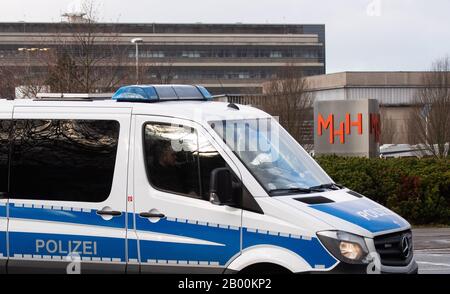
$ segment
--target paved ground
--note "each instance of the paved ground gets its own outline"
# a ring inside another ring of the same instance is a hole
[[[450,228],[428,228],[424,229],[413,229],[415,256],[419,266],[419,273],[424,274],[450,274]]]

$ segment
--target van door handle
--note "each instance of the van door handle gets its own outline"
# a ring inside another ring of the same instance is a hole
[[[164,218],[165,216],[164,214],[158,213],[143,212],[139,214],[140,217],[147,218]]]
[[[98,215],[103,216],[112,216],[116,217],[117,216],[121,216],[122,214],[122,212],[118,211],[111,211],[99,210],[95,213]]]

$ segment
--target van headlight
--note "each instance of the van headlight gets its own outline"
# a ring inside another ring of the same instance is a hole
[[[366,264],[370,262],[368,258],[368,250],[365,241],[363,237],[345,232],[339,231],[324,231],[316,233],[322,244],[339,260],[347,263],[356,264]]]

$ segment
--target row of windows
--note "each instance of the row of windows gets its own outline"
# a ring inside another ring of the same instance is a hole
[[[139,57],[142,58],[324,58],[324,47],[318,46],[296,46],[286,47],[242,46],[235,47],[213,46],[201,46],[189,45],[181,47],[173,46],[151,46],[141,45],[139,49]],[[6,45],[0,47],[0,57],[7,58],[41,58],[47,54],[54,52],[63,53],[67,53],[72,56],[78,56],[83,54],[83,50],[76,45],[60,47],[48,46],[28,46]],[[133,46],[129,45],[116,48],[109,46],[97,45],[94,51],[88,53],[102,58],[125,54],[130,58],[135,58],[135,51]]]
[[[139,57],[142,58],[318,58],[323,57],[322,50],[320,49],[308,49],[304,48],[288,49],[279,49],[275,50],[271,49],[252,49],[248,48],[240,49],[220,49],[198,50],[183,50],[179,51],[173,50],[152,50],[141,48],[139,51]],[[136,55],[135,50],[131,50],[127,53],[129,58],[135,58]]]
[[[0,192],[7,192],[12,198],[66,201],[101,202],[107,199],[111,191],[117,153],[120,126],[117,121],[91,120],[0,120]],[[148,178],[153,186],[158,189],[200,199],[209,200],[208,195],[211,171],[216,168],[226,166],[225,161],[207,139],[192,128],[153,123],[149,123],[144,126],[144,151]]]
[[[269,70],[260,69],[262,70],[243,71],[223,70],[224,71],[216,70],[198,70],[194,69],[190,71],[184,70],[176,70],[172,69],[165,74],[163,70],[156,73],[150,68],[148,73],[149,77],[155,78],[159,75],[170,75],[174,79],[188,80],[195,79],[261,79],[267,79],[276,78],[277,74],[277,69]],[[307,76],[323,74],[323,69],[308,69],[302,68],[303,74]]]

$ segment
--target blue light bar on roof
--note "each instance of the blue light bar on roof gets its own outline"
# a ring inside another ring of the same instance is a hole
[[[203,86],[181,85],[132,85],[130,86],[126,86],[119,88],[113,96],[112,99],[117,101],[138,102],[155,102],[162,101],[185,100],[208,100],[213,99],[211,95]]]

